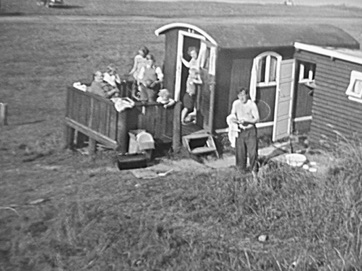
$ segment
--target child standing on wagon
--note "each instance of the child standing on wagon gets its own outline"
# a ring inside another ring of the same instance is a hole
[[[181,112],[181,122],[184,126],[189,120],[188,119],[188,114],[189,114],[194,111],[196,97],[197,95],[197,85],[202,84],[202,79],[201,79],[199,70],[195,67],[191,67],[189,70],[189,75],[187,79],[186,86],[186,92],[183,97],[183,107],[184,107]]]
[[[199,69],[198,53],[196,47],[193,46],[188,48],[188,55],[192,58],[189,61],[185,60],[181,55],[181,60],[184,65],[188,68],[191,69],[191,68],[195,68]]]
[[[130,72],[129,71],[129,75],[132,75],[135,81],[138,81],[139,71],[140,71],[142,67],[146,66],[147,62],[146,56],[149,54],[149,50],[146,46],[142,46],[138,51],[137,55],[134,57],[134,61],[133,66]]]
[[[192,58],[188,61],[181,56],[181,61],[185,66],[185,67],[189,68],[189,73],[186,84],[186,92],[183,98],[183,103],[184,107],[181,113],[181,120],[182,124],[186,124],[188,120],[188,115],[194,111],[196,96],[197,88],[196,84],[202,84],[202,82],[199,71],[200,71],[200,67],[198,57],[198,52],[196,47],[192,46],[188,48],[188,55]]]

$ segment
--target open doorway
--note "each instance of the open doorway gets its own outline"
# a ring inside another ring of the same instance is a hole
[[[184,65],[181,60],[181,56],[188,62],[191,58],[188,52],[189,48],[192,47],[196,48],[197,52],[197,65],[199,70],[202,83],[197,88],[197,95],[195,101],[195,108],[193,111],[195,122],[196,124],[207,131],[212,130],[212,115],[214,88],[214,81],[216,57],[216,46],[206,40],[204,36],[191,32],[179,31],[178,41],[177,56],[175,87],[175,100],[182,101],[183,96],[186,92],[187,81],[189,74],[189,68]]]

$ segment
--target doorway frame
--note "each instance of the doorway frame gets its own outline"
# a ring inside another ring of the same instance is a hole
[[[182,62],[180,58],[183,55],[184,43],[185,36],[192,38],[197,39],[201,41],[202,40],[206,41],[206,37],[203,36],[199,34],[195,34],[193,30],[189,29],[188,31],[180,30],[178,33],[178,37],[176,63],[175,80],[175,84],[174,99],[177,101],[181,101],[181,89],[182,69]]]

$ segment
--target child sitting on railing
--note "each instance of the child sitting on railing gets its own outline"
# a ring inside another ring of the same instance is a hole
[[[175,100],[171,98],[170,99],[170,94],[168,90],[166,89],[161,89],[158,94],[158,99],[157,97],[156,102],[160,103],[164,105],[164,108],[166,108],[170,107],[175,104]]]
[[[118,86],[121,82],[120,76],[117,74],[117,70],[114,64],[110,64],[109,66],[108,64],[107,70],[103,75],[103,80],[111,86],[111,87],[119,89],[118,88]]]

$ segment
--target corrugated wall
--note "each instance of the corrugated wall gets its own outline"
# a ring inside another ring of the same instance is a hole
[[[314,95],[312,109],[312,122],[309,137],[311,143],[318,144],[327,138],[333,140],[338,139],[337,131],[350,139],[354,135],[362,136],[362,103],[349,100],[345,93],[349,84],[351,71],[356,70],[362,72],[362,65],[348,62],[338,59],[332,59],[328,56],[324,56],[303,51],[296,52],[296,58],[310,62],[316,63],[316,72],[315,79],[317,87],[314,91]]]

